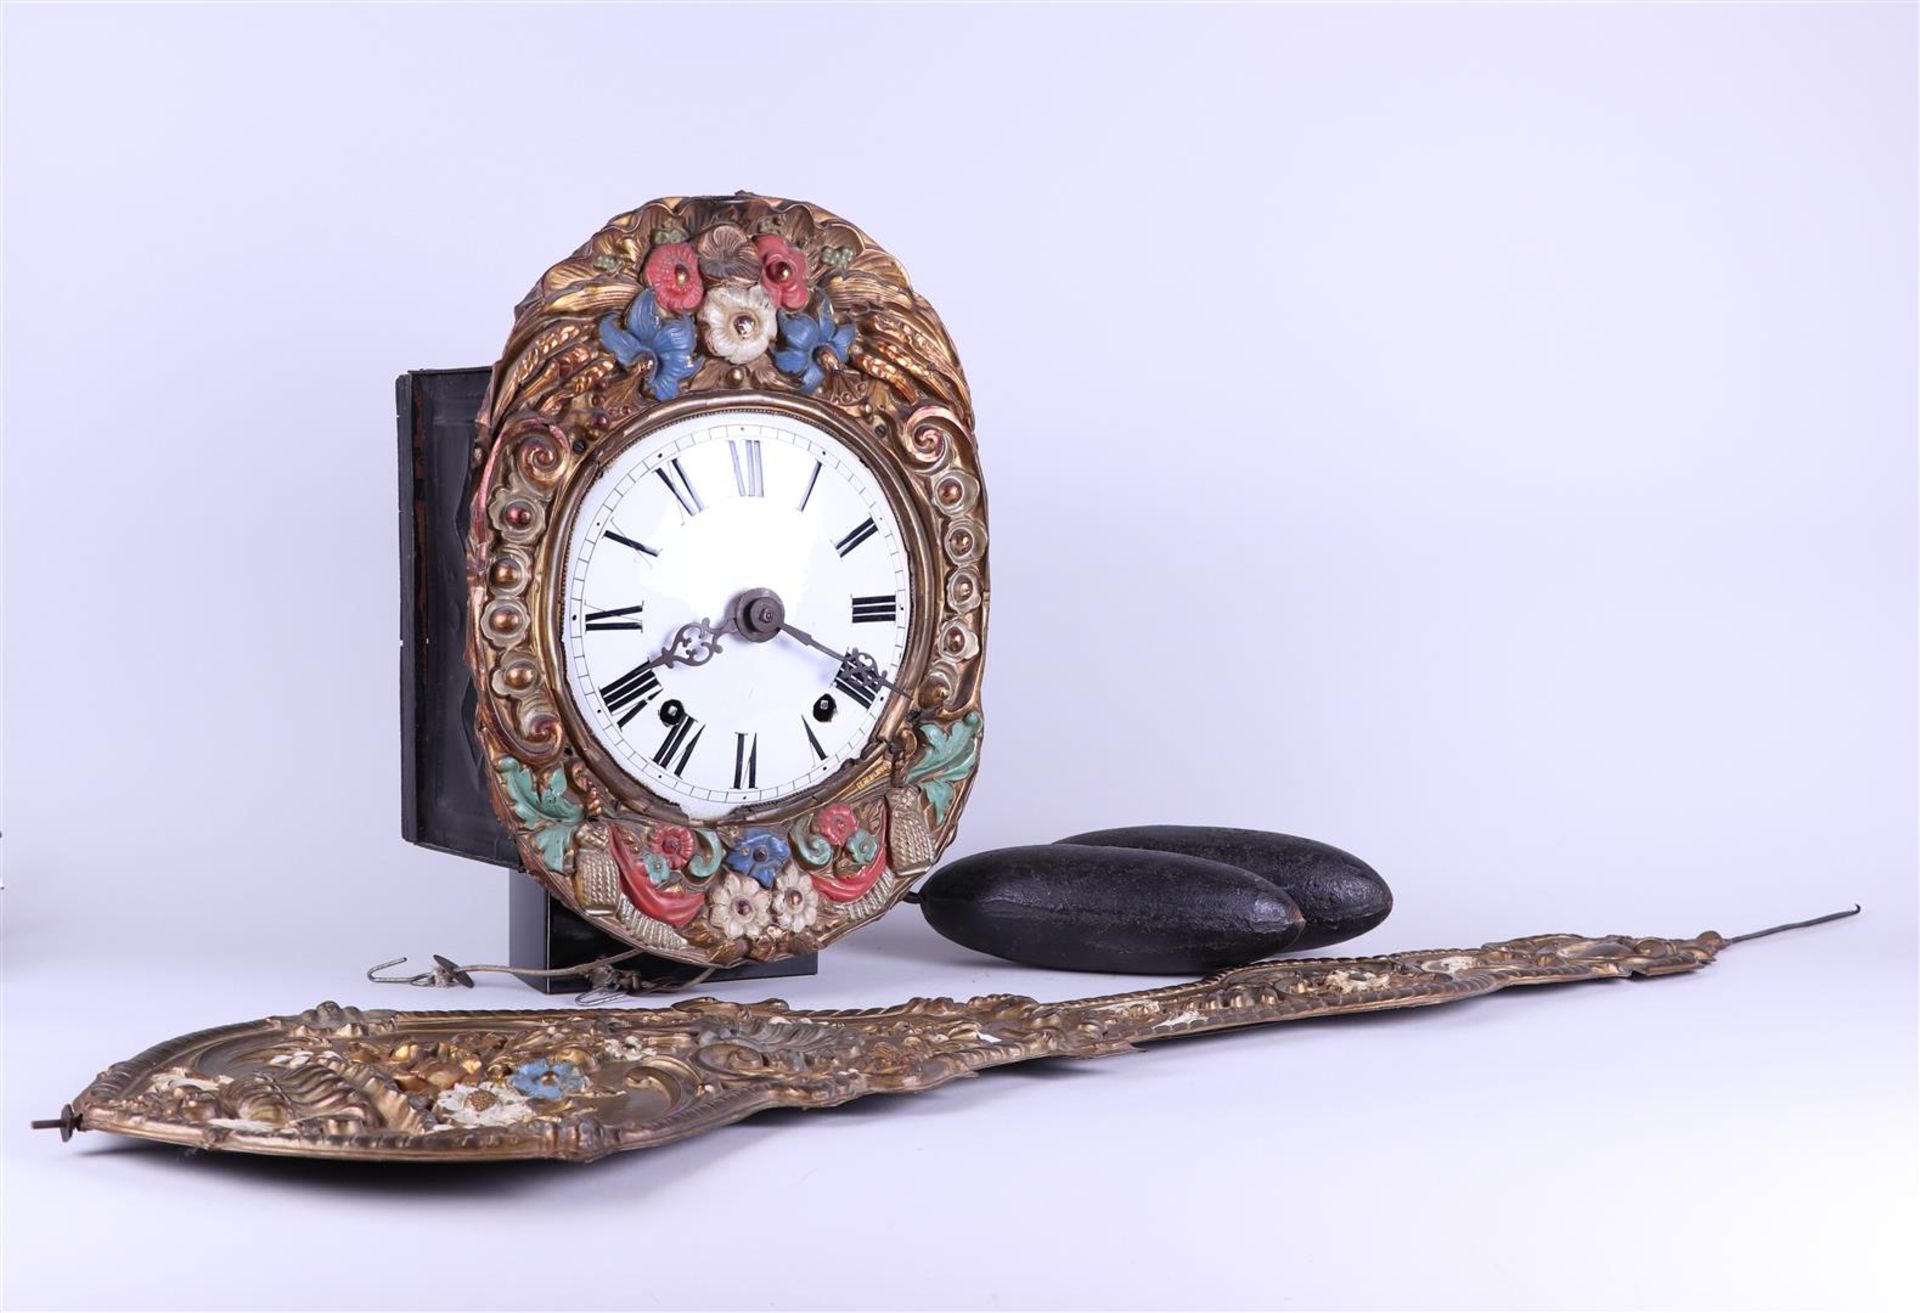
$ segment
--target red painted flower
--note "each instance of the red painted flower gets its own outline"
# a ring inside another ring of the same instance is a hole
[[[696,853],[696,840],[690,829],[680,826],[667,826],[654,831],[650,841],[650,851],[663,857],[670,868],[676,870],[683,869]]]
[[[687,243],[681,242],[657,246],[648,257],[644,269],[644,275],[660,307],[672,313],[690,312],[700,304],[704,290],[693,247]]]
[[[821,810],[814,820],[814,830],[836,846],[845,843],[859,827],[858,817],[848,805],[835,803]]]
[[[805,308],[810,297],[806,256],[777,235],[764,234],[756,237],[755,242],[761,261],[761,282],[778,306],[791,311]]]
[[[816,890],[824,897],[836,903],[849,903],[862,897],[870,891],[887,869],[885,840],[888,817],[884,809],[879,814],[881,823],[878,836],[861,830],[855,837],[856,843],[863,838],[874,847],[872,857],[860,870],[849,876],[834,876],[830,871],[812,873],[810,877]]]

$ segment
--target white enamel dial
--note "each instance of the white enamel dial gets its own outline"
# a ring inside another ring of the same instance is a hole
[[[566,680],[581,720],[616,765],[702,822],[811,790],[863,751],[894,690],[784,631],[758,642],[728,633],[704,664],[654,664],[684,623],[722,624],[744,592],[765,589],[779,598],[787,622],[838,654],[865,653],[885,680],[898,683],[912,616],[907,541],[877,478],[849,447],[825,429],[789,415],[742,409],[710,412],[673,422],[621,452],[585,491],[569,532],[560,633]]]

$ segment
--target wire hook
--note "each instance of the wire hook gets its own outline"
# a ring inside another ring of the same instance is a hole
[[[648,979],[640,970],[616,970],[617,965],[641,954],[643,950],[636,948],[572,966],[545,969],[523,968],[497,964],[459,964],[439,954],[433,954],[434,968],[410,974],[379,974],[408,962],[404,956],[370,966],[365,975],[370,982],[434,988],[474,987],[473,973],[485,972],[508,974],[527,980],[584,975],[589,985],[575,997],[577,1005],[589,1006],[645,994],[691,989],[703,983],[720,968],[709,967],[688,979]]]
[[[373,983],[393,983],[435,988],[460,987],[472,988],[476,984],[466,969],[439,954],[433,954],[436,965],[433,969],[408,975],[381,975],[376,973],[407,963],[408,959],[404,956],[372,966],[366,971],[366,978]]]

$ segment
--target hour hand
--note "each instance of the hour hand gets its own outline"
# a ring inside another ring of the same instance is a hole
[[[717,626],[708,621],[694,621],[681,625],[658,655],[648,665],[666,667],[681,665],[693,667],[705,664],[720,650],[719,640],[722,636],[737,632],[733,621],[730,617]]]
[[[784,625],[784,610],[777,595],[767,588],[746,590],[731,603],[723,620],[717,625],[710,620],[691,621],[680,626],[649,666],[698,666],[706,663],[720,650],[719,639],[730,634],[755,643],[767,641]]]

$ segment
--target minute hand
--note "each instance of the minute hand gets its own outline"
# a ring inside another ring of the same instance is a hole
[[[906,692],[880,671],[874,658],[856,648],[850,648],[844,653],[835,650],[800,628],[783,621],[780,627],[782,631],[795,639],[844,665],[852,664],[860,667],[886,687],[904,696]]]

